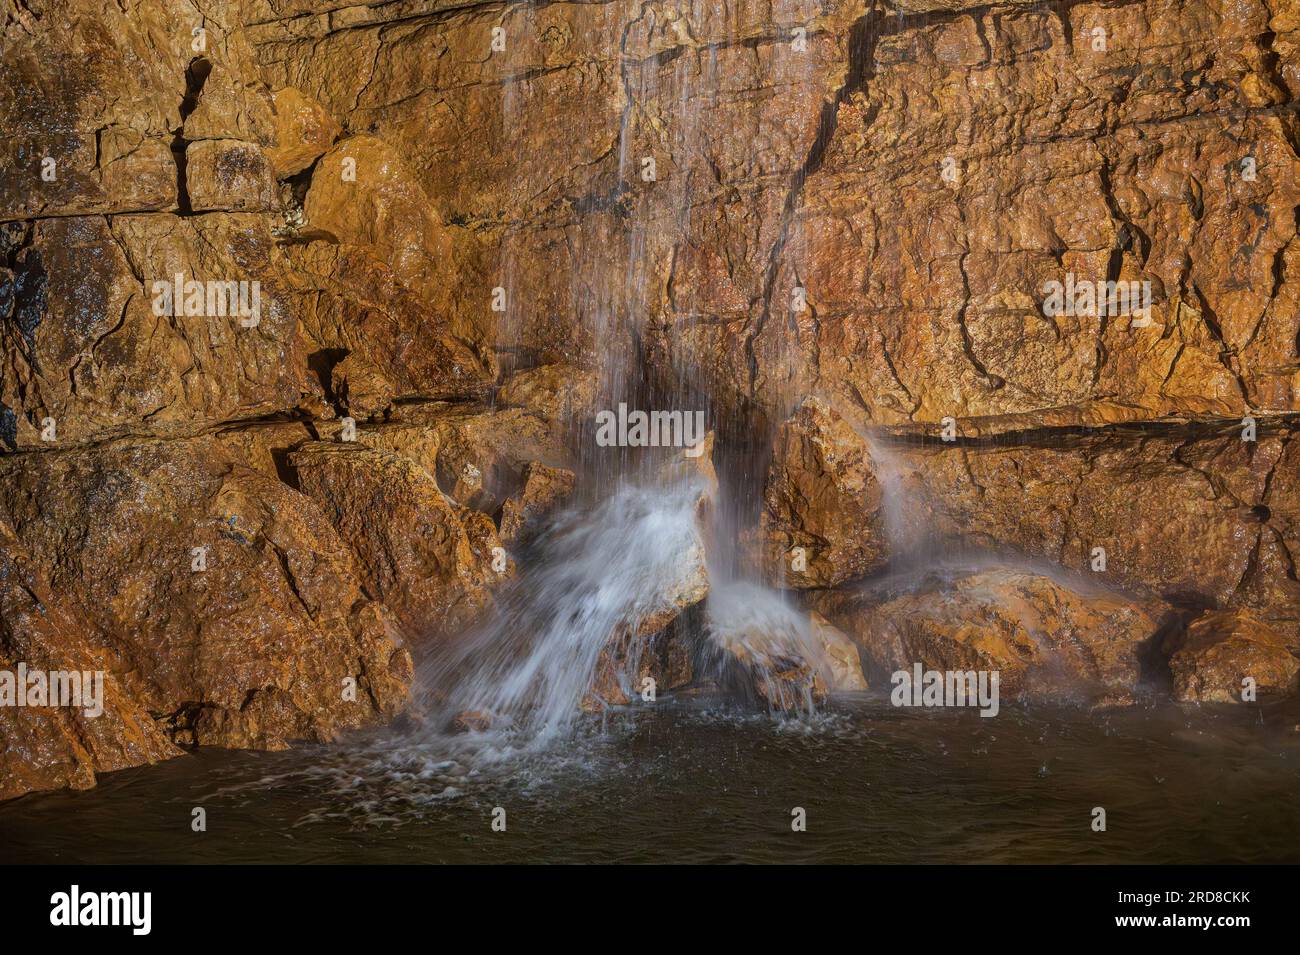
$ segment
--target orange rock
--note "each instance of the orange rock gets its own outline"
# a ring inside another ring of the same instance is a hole
[[[278,204],[273,174],[265,154],[256,145],[236,140],[204,140],[191,143],[186,150],[186,184],[190,207],[197,212],[213,211],[250,212],[272,211]]]
[[[37,639],[21,656],[41,654],[49,667],[77,665],[88,657],[109,674],[107,711],[88,733],[101,741],[73,760],[82,766],[76,778],[88,783],[87,770],[113,769],[175,754],[159,742],[160,732],[183,744],[279,748],[294,740],[330,740],[343,730],[393,717],[403,708],[413,669],[391,613],[363,595],[350,552],[315,504],[274,477],[247,467],[232,455],[236,446],[197,437],[189,440],[127,441],[53,454],[0,456],[0,526],[11,527],[24,574],[54,587],[48,639],[38,631],[16,635],[19,644]],[[58,722],[41,731],[51,747],[49,757],[31,756],[33,778],[59,783],[40,774],[61,763]],[[0,722],[13,711],[0,709]]]
[[[566,469],[549,467],[539,462],[533,462],[525,467],[523,487],[519,493],[503,502],[500,523],[501,539],[508,544],[513,544],[537,526],[538,521],[565,501],[573,493],[576,477],[573,472]]]
[[[410,634],[424,641],[468,625],[490,605],[490,586],[506,578],[513,569],[488,517],[461,511],[448,501],[426,470],[397,455],[348,443],[312,442],[293,452],[289,458],[302,492],[318,502],[343,539],[352,547],[365,586],[388,605]]]
[[[1294,694],[1300,666],[1300,643],[1290,641],[1251,613],[1242,611],[1221,611],[1208,613],[1194,620],[1184,632],[1171,636],[1164,644],[1174,680],[1174,692],[1177,699],[1192,702],[1242,703],[1246,679],[1253,681],[1253,689],[1264,696]]]
[[[872,680],[886,683],[893,672],[911,669],[916,662],[936,670],[998,670],[1003,693],[1029,698],[1084,699],[1133,690],[1140,683],[1142,651],[1164,624],[1168,607],[1157,601],[1135,601],[1082,584],[1073,589],[1037,573],[991,569],[949,579],[939,574],[900,594],[824,592],[815,599],[819,610],[847,632],[862,650]]]
[[[273,96],[273,111],[277,146],[268,155],[277,177],[282,179],[295,175],[308,167],[327,151],[340,131],[338,125],[325,108],[305,93],[293,87],[286,87],[275,92]]]
[[[883,565],[888,553],[882,508],[882,494],[866,441],[826,403],[809,398],[778,432],[765,488],[762,524],[766,573],[774,582],[800,588],[832,586],[865,574]]]

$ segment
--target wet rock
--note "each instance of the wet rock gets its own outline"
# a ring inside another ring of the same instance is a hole
[[[571,470],[572,454],[543,420],[523,409],[513,408],[495,410],[480,404],[433,404],[405,405],[395,410],[394,417],[400,425],[417,426],[428,431],[437,442],[434,472],[440,485],[457,503],[495,514],[506,500],[524,488],[527,470],[536,463],[551,468]]]
[[[1300,670],[1300,642],[1288,640],[1252,613],[1241,611],[1221,611],[1206,614],[1192,622],[1185,631],[1173,635],[1164,643],[1174,681],[1174,694],[1177,699],[1189,702],[1239,703],[1243,701],[1244,680],[1252,679],[1254,688],[1261,696],[1294,694]]]
[[[335,528],[355,553],[358,567],[367,589],[385,602],[408,632],[424,641],[472,623],[491,604],[490,586],[504,579],[513,569],[488,517],[460,509],[445,497],[430,473],[399,455],[346,443],[313,442],[300,447],[288,457],[302,492],[319,503]]]
[[[397,149],[374,136],[360,135],[342,140],[321,158],[314,172],[303,210],[311,228],[327,233],[341,244],[368,247],[411,290],[435,307],[443,300],[443,263],[451,254],[447,231],[432,211],[428,199],[407,168]]]
[[[553,426],[562,428],[593,415],[598,383],[594,372],[571,365],[559,363],[544,365],[518,372],[509,378],[498,391],[497,398],[503,405],[524,407],[533,411]]]
[[[457,733],[480,732],[485,732],[492,728],[493,716],[488,712],[477,710],[467,710],[456,714],[452,719],[451,724],[452,731]]]
[[[762,525],[765,567],[773,582],[799,588],[832,586],[868,573],[882,565],[888,554],[883,514],[882,492],[866,441],[825,402],[811,398],[778,430],[764,492]]]
[[[1,26],[5,51],[0,84],[0,126],[7,132],[0,144],[0,166],[7,171],[0,181],[0,219],[177,209],[177,175],[170,148],[176,130],[181,124],[178,107],[186,91],[185,74],[190,57],[187,18],[182,8],[151,4],[127,11],[115,5],[85,5],[63,0],[37,12],[24,8],[10,12]],[[41,178],[45,159],[53,161],[53,180]]]
[[[274,92],[273,101],[276,147],[267,153],[278,179],[292,177],[310,166],[329,149],[340,130],[337,124],[325,108],[305,93],[292,86]]]
[[[1122,587],[1146,590],[1185,606],[1221,608],[1247,602],[1263,613],[1293,618],[1294,587],[1282,568],[1300,506],[1289,476],[1300,457],[1288,432],[1261,430],[1256,441],[1241,441],[1241,425],[1222,427],[1113,428],[1078,434],[1026,434],[966,443],[890,444],[884,468],[909,541],[895,540],[896,546],[946,549],[958,544],[1009,549],[1049,560]]]
[[[690,630],[679,617],[661,631],[647,635],[625,630],[608,643],[598,658],[592,686],[582,701],[581,708],[589,712],[597,712],[605,707],[626,705],[652,691],[655,700],[659,694],[684,688],[692,682],[694,675],[692,642],[689,635]]]
[[[713,394],[774,409],[816,388],[866,421],[905,424],[978,416],[1038,414],[1110,400],[1136,408],[1145,420],[1169,413],[1238,415],[1248,406],[1278,410],[1296,408],[1294,276],[1271,282],[1272,263],[1296,257],[1297,161],[1285,105],[1293,94],[1273,62],[1269,6],[1151,0],[1106,16],[1107,52],[1076,41],[1097,25],[1095,8],[1078,5],[1064,19],[1037,10],[991,10],[940,19],[869,13],[863,21],[871,65],[871,82],[846,86],[825,151],[781,148],[817,159],[810,175],[777,181],[798,196],[792,212],[751,178],[744,211],[722,193],[693,218],[690,239],[662,242],[674,257],[671,301],[651,300],[664,321],[651,324],[650,360],[667,378],[684,363],[699,369]],[[1134,329],[1126,315],[1044,315],[1044,285],[1071,273],[1081,279],[1150,282],[1152,324]],[[1188,91],[1177,77],[1226,35],[1241,45],[1242,55],[1206,67],[1206,87]],[[1244,171],[1241,141],[1251,140],[1255,171]],[[1145,85],[1135,97],[1126,70],[1139,71]],[[1161,44],[1162,53],[1148,58],[1148,42]],[[771,248],[800,253],[766,257]],[[1208,92],[1221,82],[1226,98]],[[1107,102],[1120,104],[1102,120]]]
[[[276,479],[244,465],[212,438],[123,442],[54,454],[25,454],[0,459],[0,516],[28,556],[24,572],[45,580],[72,617],[79,640],[50,647],[50,664],[76,663],[81,646],[88,647],[123,690],[103,725],[138,724],[142,712],[159,719],[172,739],[185,744],[279,748],[294,740],[330,740],[343,730],[390,718],[402,708],[413,671],[392,614],[363,595],[350,552],[315,504]],[[166,755],[156,748],[135,743],[139,763]],[[131,763],[106,756],[98,770]],[[155,738],[142,728],[130,731],[144,741]]]
[[[706,608],[708,644],[711,658],[709,667],[718,682],[735,692],[781,711],[808,711],[814,703],[824,700],[829,692],[861,690],[867,687],[855,645],[847,636],[818,613],[809,614],[792,605],[781,593],[751,582],[730,581],[712,591]]]
[[[219,37],[210,50],[190,52],[208,54],[192,56],[185,69],[186,97],[180,106],[184,119],[183,138],[191,143],[204,140],[236,140],[259,147],[273,146],[275,132],[270,91],[258,78],[249,61],[249,50],[241,34],[236,32]]]
[[[658,478],[689,502],[693,518],[670,562],[656,567],[654,576],[632,584],[641,588],[629,606],[624,620],[615,630],[598,658],[592,687],[582,703],[583,709],[598,709],[606,705],[623,705],[640,692],[645,678],[653,679],[659,689],[676,689],[691,681],[694,675],[694,645],[700,628],[699,605],[711,593],[707,549],[712,539],[712,511],[718,488],[711,458],[712,434],[700,446],[701,453],[690,457],[680,451],[663,464]]]
[[[540,521],[572,495],[577,477],[571,470],[550,467],[534,461],[525,467],[523,488],[519,493],[503,502],[500,523],[500,535],[503,542],[512,544],[526,537],[529,532],[536,529]]]
[[[819,613],[812,611],[809,620],[810,633],[817,663],[824,671],[823,675],[828,689],[833,692],[865,690],[867,686],[857,648],[851,639]]]
[[[223,139],[193,142],[186,149],[186,186],[191,210],[198,212],[217,210],[237,212],[262,212],[276,210],[278,202],[273,173],[266,156],[257,145],[240,141]]]
[[[0,668],[18,687],[20,667],[41,672],[47,682],[52,671],[77,672],[78,699],[56,700],[47,696],[43,702],[73,702],[81,705],[19,706],[13,698],[0,708],[0,800],[36,790],[67,788],[85,789],[95,785],[96,774],[164,760],[181,754],[150,714],[146,706],[127,689],[129,657],[115,652],[109,641],[52,590],[49,581],[31,572],[30,560],[8,526],[0,523]]]
[[[872,683],[887,684],[892,673],[921,664],[928,670],[999,670],[1002,693],[1035,699],[1088,699],[1128,692],[1139,686],[1143,656],[1166,622],[1169,607],[1157,601],[1137,601],[1082,584],[1073,587],[1036,573],[1001,569],[923,578],[899,592],[824,592],[815,598],[819,611],[850,635],[861,650]]]
[[[270,235],[261,216],[222,213],[177,219],[154,215],[46,219],[34,224],[22,255],[26,270],[19,300],[23,320],[0,324],[0,400],[16,412],[18,448],[64,446],[128,432],[187,435],[232,419],[256,417],[295,407],[312,389],[307,379],[306,351],[285,296]],[[178,308],[173,286],[178,273],[183,284]],[[42,433],[51,434],[46,419],[54,419],[53,440],[42,440]]]
[[[483,396],[495,376],[490,363],[401,282],[395,271],[370,248],[308,240],[285,249],[290,266],[294,307],[312,349],[317,371],[332,394],[356,397],[359,409],[374,410],[390,400],[410,398],[435,399]]]
[[[770,709],[782,712],[793,711],[809,712],[814,704],[825,699],[827,689],[813,665],[798,650],[772,643],[764,634],[750,634],[725,644],[729,665],[724,683],[733,691],[766,704]]]

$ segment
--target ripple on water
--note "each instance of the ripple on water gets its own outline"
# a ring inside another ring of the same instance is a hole
[[[1095,862],[1300,861],[1300,837],[1291,818],[1300,793],[1300,743],[1294,712],[1245,713],[1230,707],[1127,709],[1094,714],[1066,708],[1008,706],[992,721],[971,712],[897,710],[869,697],[841,700],[814,716],[782,720],[721,701],[696,699],[580,720],[563,736],[538,746],[506,731],[422,737],[410,732],[370,733],[340,745],[264,754],[214,752],[107,776],[96,791],[28,796],[0,807],[0,837],[14,861],[862,861],[875,862],[1084,861]],[[210,827],[199,839],[189,832],[190,809],[205,807]],[[497,805],[508,809],[508,833],[491,833],[488,818]],[[792,834],[789,814],[796,805],[808,812],[808,832]],[[1090,832],[1091,808],[1107,807],[1108,832]]]

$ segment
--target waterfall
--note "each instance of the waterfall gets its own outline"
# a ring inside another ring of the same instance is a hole
[[[435,660],[422,676],[433,692],[450,687],[436,712],[443,725],[459,713],[470,712],[489,716],[494,727],[519,731],[527,738],[544,743],[578,716],[580,703],[592,683],[599,656],[621,627],[635,630],[645,621],[673,610],[672,595],[689,591],[704,558],[696,521],[696,503],[703,488],[695,478],[662,485],[623,485],[588,512],[571,511],[561,516],[535,546],[536,557],[522,580],[503,596],[495,618],[457,644],[448,657]]]

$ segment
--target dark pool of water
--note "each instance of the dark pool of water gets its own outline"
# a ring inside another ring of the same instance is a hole
[[[841,701],[815,720],[782,722],[705,701],[672,704],[585,725],[546,752],[518,755],[484,743],[385,736],[276,754],[207,751],[163,764],[109,775],[91,792],[34,795],[0,805],[0,859],[16,862],[363,862],[398,863],[585,862],[1300,862],[1300,732],[1295,708],[1158,706],[1092,714],[1077,709],[1004,707],[998,717],[984,720],[974,710],[896,710],[878,700]],[[792,808],[806,809],[807,832],[791,831]],[[192,809],[206,809],[207,832],[191,831]],[[1107,811],[1107,832],[1091,831],[1092,809]],[[490,830],[493,808],[506,809],[506,832]]]

